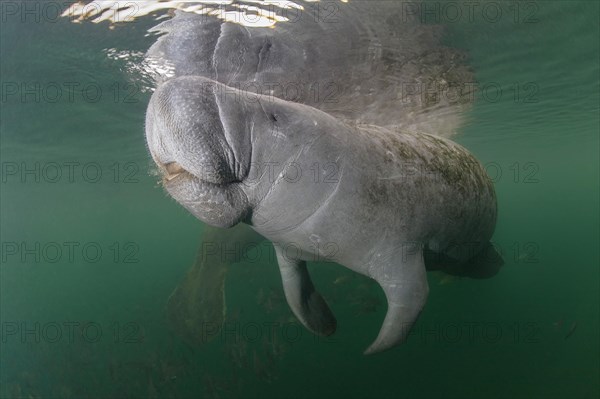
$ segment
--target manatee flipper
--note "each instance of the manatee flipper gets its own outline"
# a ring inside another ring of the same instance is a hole
[[[167,316],[171,327],[184,341],[193,346],[199,347],[212,340],[218,336],[226,317],[226,309],[225,286],[228,268],[234,262],[220,254],[223,248],[229,248],[236,243],[242,248],[251,243],[261,242],[262,238],[246,225],[240,224],[230,229],[223,229],[205,225],[203,233],[201,243],[194,263],[168,299],[167,308]]]
[[[323,298],[315,289],[307,269],[306,262],[301,260],[290,259],[278,245],[274,244],[276,254],[281,274],[283,286],[286,298],[289,305],[295,315],[305,327],[315,334],[328,336],[334,333],[336,329],[336,319],[326,302]]]
[[[377,338],[367,349],[364,354],[372,354],[389,349],[403,342],[407,337],[426,302],[429,290],[423,256],[423,251],[419,246],[407,251],[407,246],[403,245],[401,251],[394,256],[386,258],[381,264],[373,264],[371,268],[374,272],[371,276],[380,284],[387,298],[388,308],[384,321]]]
[[[185,342],[193,346],[200,347],[217,336],[224,321],[226,309],[224,293],[224,289],[228,264],[218,259],[211,261],[207,258],[205,248],[201,245],[193,265],[188,271],[170,296],[167,303],[167,315],[170,326]],[[201,241],[212,243],[223,243],[221,229],[206,227]]]

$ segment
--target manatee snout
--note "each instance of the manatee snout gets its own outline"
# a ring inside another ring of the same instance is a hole
[[[244,132],[231,132],[222,121],[236,116],[223,115],[219,98],[214,82],[200,77],[180,77],[166,82],[157,88],[149,103],[146,119],[146,138],[151,155],[163,174],[163,184],[168,193],[199,219],[214,226],[229,227],[243,220],[248,211],[247,199],[239,184],[248,172],[250,147],[243,142]]]
[[[239,164],[238,160],[244,158],[240,152],[243,148],[235,143],[238,132],[227,132],[221,120],[227,115],[222,115],[220,103],[214,82],[199,77],[181,77],[166,82],[157,89],[150,100],[146,120],[146,136],[150,152],[161,169],[169,175],[168,165],[174,163],[179,166],[171,168],[184,170],[204,181],[216,184],[225,184],[241,179],[246,172],[244,164]]]

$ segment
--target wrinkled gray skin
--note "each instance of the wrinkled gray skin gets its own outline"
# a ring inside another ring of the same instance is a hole
[[[384,290],[388,303],[388,310],[379,335],[365,353],[381,352],[403,342],[424,306],[428,293],[423,249],[440,252],[459,261],[472,257],[491,239],[496,219],[496,201],[493,187],[479,163],[462,147],[448,140],[426,134],[393,132],[379,127],[351,126],[313,107],[273,98],[267,100],[251,93],[243,93],[206,78],[195,76],[182,76],[164,82],[155,92],[148,107],[146,123],[147,142],[154,160],[164,172],[164,185],[168,193],[199,219],[212,226],[229,227],[244,222],[274,243],[287,300],[294,313],[307,328],[316,333],[327,335],[335,331],[336,319],[312,283],[305,262],[320,257],[340,264],[377,281]],[[302,252],[284,250],[291,243]],[[314,164],[320,165],[321,174],[314,176]]]

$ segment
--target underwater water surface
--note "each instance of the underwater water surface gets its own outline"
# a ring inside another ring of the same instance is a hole
[[[205,227],[167,195],[161,187],[144,139],[144,116],[151,93],[141,70],[135,82],[136,62],[157,38],[146,33],[157,22],[151,15],[131,23],[75,23],[47,8],[24,12],[33,2],[3,2],[0,17],[0,161],[2,168],[0,191],[1,243],[0,284],[0,398],[292,398],[508,398],[597,398],[600,392],[599,158],[600,106],[598,1],[482,1],[472,17],[454,18],[446,2],[429,2],[433,10],[424,21],[446,25],[445,45],[465,50],[478,83],[466,123],[454,139],[478,156],[496,185],[499,214],[493,241],[506,262],[496,276],[486,279],[460,278],[429,272],[429,300],[406,344],[372,357],[361,353],[377,334],[387,306],[382,290],[373,282],[332,263],[309,263],[313,280],[336,313],[339,329],[331,338],[314,337],[298,323],[286,304],[272,248],[262,242],[248,249],[240,259],[230,259],[225,287],[228,323],[215,338],[199,346],[185,341],[168,322],[166,300],[194,262]],[[469,9],[463,2],[452,2],[465,12]]]

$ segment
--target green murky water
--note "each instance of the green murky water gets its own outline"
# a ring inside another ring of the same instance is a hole
[[[165,302],[195,258],[204,227],[165,194],[149,171],[150,162],[143,135],[144,112],[150,95],[127,83],[125,62],[109,58],[104,48],[144,52],[155,38],[143,36],[154,20],[142,20],[109,30],[107,25],[75,24],[52,16],[16,15],[3,4],[0,37],[2,98],[0,115],[2,180],[0,188],[1,233],[0,296],[1,323],[0,392],[1,398],[297,397],[342,398],[549,397],[596,398],[600,392],[599,313],[599,56],[598,1],[527,1],[516,3],[501,2],[503,17],[449,20],[447,44],[467,50],[481,88],[462,134],[456,139],[476,154],[496,182],[500,215],[493,242],[501,249],[506,263],[497,276],[483,280],[449,278],[430,272],[430,299],[409,341],[395,350],[365,358],[361,353],[377,334],[387,306],[377,285],[333,264],[311,264],[312,277],[335,311],[340,326],[331,339],[317,339],[297,324],[284,300],[276,265],[266,244],[254,249],[230,269],[226,287],[229,324],[222,335],[201,347],[188,346],[168,327]]]

